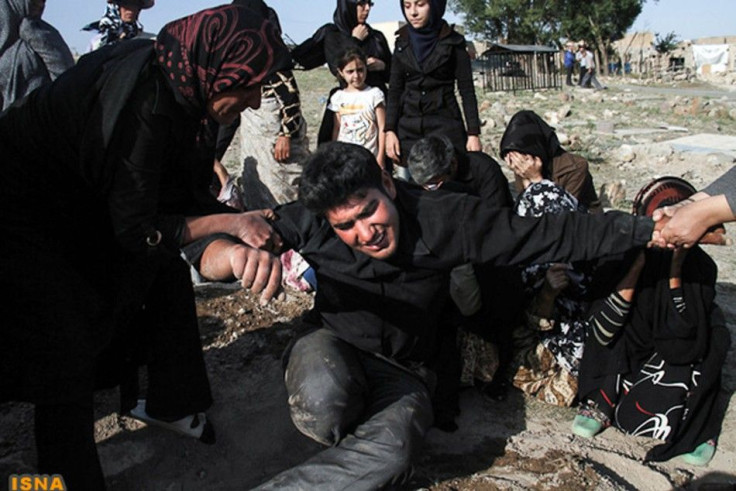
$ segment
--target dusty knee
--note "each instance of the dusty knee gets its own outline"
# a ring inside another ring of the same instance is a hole
[[[285,382],[289,397],[288,401],[292,420],[299,431],[325,445],[336,445],[344,435],[347,429],[353,425],[364,410],[363,394],[365,385],[360,367],[352,364],[336,346],[324,342],[326,338],[316,331],[296,342],[291,351],[285,374]]]

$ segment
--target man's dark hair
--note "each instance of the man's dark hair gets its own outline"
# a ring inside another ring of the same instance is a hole
[[[408,156],[407,163],[411,176],[418,184],[423,185],[435,178],[439,176],[450,176],[452,173],[452,163],[455,156],[455,150],[451,141],[445,135],[430,135],[420,140],[414,144]]]
[[[329,209],[345,204],[350,197],[372,188],[383,190],[382,177],[382,171],[372,153],[360,145],[341,142],[330,142],[322,145],[304,161],[299,190],[299,199],[306,208],[318,215],[324,215]]]

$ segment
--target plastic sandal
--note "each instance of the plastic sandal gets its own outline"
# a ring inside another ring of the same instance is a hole
[[[596,420],[579,414],[575,416],[572,426],[573,433],[584,438],[591,438],[597,434],[603,429],[603,425]]]
[[[154,418],[147,414],[145,410],[146,399],[139,399],[137,406],[130,411],[130,416],[147,424],[158,426],[186,436],[196,438],[202,442],[208,444],[214,444],[216,439],[214,429],[210,421],[208,421],[204,412],[189,415],[177,421],[169,422]]]
[[[682,458],[686,463],[697,466],[704,466],[708,464],[714,456],[716,449],[716,444],[714,440],[709,440],[697,446],[692,452],[681,455]]]

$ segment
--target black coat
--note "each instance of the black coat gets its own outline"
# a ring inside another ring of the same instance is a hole
[[[311,323],[334,330],[339,337],[362,350],[382,355],[408,366],[433,361],[439,347],[442,310],[448,297],[447,275],[452,267],[469,262],[499,265],[539,262],[582,260],[618,253],[647,242],[652,232],[652,219],[619,213],[594,216],[581,214],[549,215],[536,219],[519,217],[509,208],[491,208],[478,198],[459,193],[437,191],[431,192],[397,181],[397,195],[395,202],[400,218],[399,246],[395,255],[384,261],[373,259],[352,249],[337,237],[327,221],[310,213],[298,201],[276,208],[279,219],[272,224],[284,240],[285,247],[297,250],[315,270],[319,286],[315,299],[315,307],[307,318]]]
[[[410,45],[407,26],[399,29],[392,63],[387,105],[386,130],[395,131],[401,143],[401,156],[407,156],[415,141],[431,134],[443,134],[449,137],[457,149],[463,150],[466,146],[467,135],[480,135],[480,123],[472,76],[472,71],[464,37],[445,23],[437,45],[420,66]],[[461,96],[467,127],[466,131],[461,112],[455,96],[455,85],[456,81]]]
[[[233,210],[219,203],[207,190],[212,176],[212,154],[195,145],[199,123],[176,100],[160,69],[153,64],[153,43],[145,40],[131,40],[89,53],[53,83],[33,92],[23,102],[0,114],[0,144],[4,173],[0,186],[0,256],[4,258],[0,271],[5,278],[13,278],[14,295],[1,304],[7,320],[0,333],[0,400],[12,399],[46,403],[73,400],[89,390],[96,356],[109,345],[117,322],[123,323],[147,299],[162,264],[177,262],[185,217]],[[193,298],[172,301],[180,311],[193,307]],[[157,229],[162,237],[159,246],[148,246],[147,241]],[[183,293],[191,293],[190,279],[185,275],[174,280],[183,282]]]

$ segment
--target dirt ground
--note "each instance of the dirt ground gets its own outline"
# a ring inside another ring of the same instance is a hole
[[[311,306],[311,295],[289,291],[287,297],[261,308],[252,295],[234,285],[216,284],[196,287],[200,329],[215,402],[209,415],[217,430],[217,444],[210,446],[141,424],[117,413],[117,390],[101,391],[96,398],[96,432],[102,464],[110,490],[246,490],[321,450],[319,446],[297,432],[289,420],[280,357],[284,347],[299,328],[299,317]],[[462,392],[459,430],[451,434],[431,429],[410,489],[453,490],[535,489],[666,490],[671,489],[736,490],[736,350],[732,347],[724,372],[723,406],[727,409],[717,453],[707,468],[692,467],[677,459],[663,463],[643,463],[643,456],[656,442],[643,438],[628,437],[613,428],[590,440],[574,436],[569,428],[576,410],[552,407],[512,392],[504,402],[490,401],[471,389]],[[628,210],[636,190],[653,177],[668,174],[686,178],[699,188],[730,168],[736,158],[736,145],[707,149],[713,135],[736,137],[736,97],[724,87],[708,86],[718,96],[699,96],[692,86],[668,87],[666,94],[619,86],[609,79],[610,90],[595,93],[578,89],[535,94],[479,94],[484,146],[493,156],[506,121],[517,109],[530,108],[550,119],[558,118],[556,126],[567,147],[588,157],[596,185],[610,190],[610,207]],[[34,460],[31,407],[21,404],[0,404],[0,489],[7,489],[7,474],[32,472]],[[707,248],[719,265],[718,301],[724,310],[732,336],[736,339],[736,266],[732,246]],[[299,74],[305,113],[313,131],[329,81],[324,73]],[[696,134],[706,150],[670,144],[673,139]],[[237,140],[225,163],[233,171],[238,167]]]

